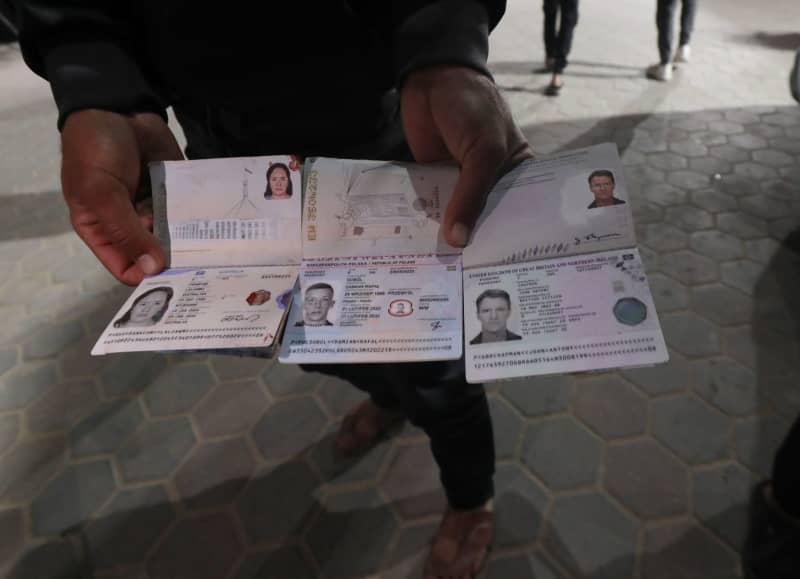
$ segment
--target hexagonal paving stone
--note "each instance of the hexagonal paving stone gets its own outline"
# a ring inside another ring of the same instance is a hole
[[[319,482],[310,467],[304,463],[294,461],[284,463],[258,474],[248,485],[237,501],[238,515],[251,543],[283,541],[300,535],[305,522],[317,506],[313,493]]]
[[[686,157],[703,157],[709,152],[706,146],[694,139],[688,139],[684,140],[680,140],[669,142],[669,150],[679,155]]]
[[[734,135],[729,138],[729,142],[734,146],[740,149],[751,150],[764,149],[767,145],[767,141],[762,137],[750,133],[746,134]]]
[[[234,575],[234,579],[302,579],[316,577],[312,565],[306,560],[302,549],[298,547],[282,547],[275,549],[251,553],[244,559]]]
[[[786,127],[792,126],[798,123],[797,119],[792,115],[780,113],[775,113],[762,116],[762,122],[771,125]]]
[[[601,436],[608,439],[635,435],[645,432],[647,417],[647,400],[629,384],[614,374],[580,380],[577,384],[573,404],[575,415]]]
[[[55,364],[49,363],[25,363],[0,378],[0,411],[18,409],[27,406],[58,381]]]
[[[742,247],[739,239],[731,235],[717,231],[701,231],[690,234],[690,245],[694,251],[718,261],[723,261],[735,259],[742,256]]]
[[[34,535],[41,536],[60,534],[82,523],[111,496],[115,488],[111,466],[106,460],[70,466],[49,483],[31,505],[32,528]]]
[[[770,149],[774,150],[777,149],[786,153],[795,154],[800,154],[800,139],[787,137],[777,136],[768,140]]]
[[[753,151],[752,158],[755,162],[772,167],[781,167],[794,165],[795,161],[793,156],[785,152],[772,149],[761,150]]]
[[[322,399],[324,406],[335,419],[343,416],[358,405],[361,401],[367,398],[366,394],[352,385],[351,383],[337,377],[327,376],[322,382],[318,388],[318,395]]]
[[[779,174],[775,168],[758,163],[745,161],[738,163],[734,166],[734,171],[735,173],[744,177],[756,180],[765,180],[777,178]]]
[[[666,206],[679,205],[685,202],[686,192],[672,185],[665,183],[659,183],[645,186],[642,193],[644,198],[657,205]]]
[[[391,440],[384,440],[374,446],[365,453],[351,456],[345,456],[335,448],[335,439],[342,422],[330,425],[329,426],[324,437],[313,447],[309,455],[309,459],[325,482],[325,488],[339,488],[336,486],[355,482],[374,481],[385,462],[392,444]]]
[[[36,402],[30,406],[26,412],[26,416],[28,428],[31,432],[38,433],[58,432],[71,428],[76,422],[97,408],[99,401],[94,382],[87,380],[74,380],[53,386]]]
[[[173,579],[185,577],[195,579],[216,579],[226,576],[233,566],[242,550],[234,524],[228,514],[216,513],[183,519],[172,530],[148,561],[147,566],[148,574],[151,579]]]
[[[747,257],[759,263],[765,264],[772,260],[780,249],[781,245],[777,240],[767,238],[745,242],[745,252]]]
[[[220,381],[226,381],[258,377],[271,362],[267,359],[253,356],[209,355],[209,361],[214,372]]]
[[[165,370],[167,364],[165,355],[150,353],[127,353],[123,356],[114,356],[111,363],[101,374],[104,395],[108,397],[115,397],[136,394],[143,390],[160,374]]]
[[[714,325],[699,317],[688,313],[673,313],[661,316],[661,323],[666,341],[671,347],[687,356],[698,357],[716,354],[720,352],[720,339],[718,329]]]
[[[712,175],[714,179],[722,178],[720,174],[728,173],[732,171],[733,165],[729,162],[722,159],[711,157],[702,157],[698,158],[693,158],[689,160],[689,168],[690,170],[704,174]]]
[[[663,152],[659,153],[655,153],[647,156],[647,162],[652,166],[658,169],[667,170],[672,170],[685,169],[687,166],[687,162],[686,158],[677,154],[668,152]]]
[[[0,510],[0,565],[11,560],[23,545],[25,536],[23,510],[21,509],[8,509],[4,510]]]
[[[728,454],[728,443],[731,423],[729,418],[713,410],[701,402],[689,396],[658,400],[652,401],[652,423],[654,436],[690,464],[697,464],[726,458]]]
[[[738,204],[736,198],[726,193],[710,189],[706,189],[701,191],[695,191],[691,193],[690,201],[695,206],[713,213],[717,213],[737,210]]]
[[[512,458],[514,453],[523,428],[523,424],[521,418],[517,414],[506,402],[500,398],[495,396],[490,396],[488,400],[493,424],[496,455],[497,459]]]
[[[763,220],[748,214],[734,212],[732,213],[725,213],[717,215],[717,228],[721,231],[731,234],[743,240],[754,239],[767,236],[767,225]]]
[[[726,579],[738,576],[736,572],[740,558],[724,546],[707,531],[692,523],[682,521],[669,523],[646,530],[642,572],[642,579]]]
[[[551,488],[556,489],[574,488],[595,482],[601,459],[601,445],[598,439],[591,434],[572,417],[563,417],[530,424],[523,443],[522,458],[527,467]],[[572,458],[568,461],[564,460],[565,455]]]
[[[708,229],[713,226],[713,219],[711,214],[703,210],[690,206],[684,205],[682,206],[669,208],[665,211],[664,218],[666,222],[688,232]]]
[[[0,415],[0,456],[15,443],[20,433],[20,417],[16,414],[7,414],[3,415]]]
[[[262,378],[272,394],[279,397],[287,395],[304,394],[312,392],[323,379],[323,375],[315,372],[303,371],[298,365],[274,363],[272,366],[266,368],[262,374]]]
[[[533,417],[548,415],[564,411],[568,408],[569,400],[572,387],[571,377],[560,375],[535,376],[509,382],[502,386],[501,393],[507,400],[526,416]]]
[[[796,200],[798,191],[799,184],[783,179],[777,179],[779,180],[770,181],[763,184],[762,189],[767,195],[775,199],[792,202]],[[797,141],[798,147],[798,153],[800,153],[800,140]]]
[[[49,324],[33,335],[23,346],[23,355],[26,360],[48,358],[56,355],[73,342],[75,342],[83,336],[83,329],[79,321],[75,321],[64,322]]]
[[[643,244],[648,246],[656,251],[663,252],[678,250],[686,247],[688,241],[687,234],[674,226],[662,223],[645,225],[638,240]]]
[[[800,221],[797,217],[794,216],[773,220],[768,223],[768,230],[770,236],[780,241],[785,242],[800,226]]]
[[[489,562],[486,577],[490,579],[565,579],[567,578],[537,553],[505,556],[493,559]]]
[[[407,579],[411,577],[421,577],[423,573],[423,568],[429,552],[432,541],[439,526],[438,521],[431,521],[404,525],[398,532],[396,537],[393,541],[384,560],[381,579]]]
[[[759,404],[759,387],[756,375],[750,370],[728,358],[716,358],[694,362],[693,370],[695,391],[707,401],[729,415],[740,416],[751,414],[757,411]]]
[[[390,459],[389,465],[382,477],[380,485],[386,497],[393,502],[401,516],[407,519],[439,514],[446,508],[446,498],[439,479],[439,471],[426,441],[420,443],[396,445]]]
[[[726,325],[740,324],[750,321],[753,317],[754,306],[752,298],[738,291],[719,284],[715,284],[690,288],[692,309],[697,313],[719,324]]]
[[[265,413],[253,429],[252,435],[253,439],[263,456],[269,460],[286,458],[296,455],[312,444],[323,430],[327,421],[326,417],[314,399],[310,397],[305,397],[280,401],[272,405]]]
[[[712,121],[708,123],[709,130],[728,135],[743,133],[745,128],[740,123],[729,120],[719,120],[715,121]]]
[[[775,454],[789,432],[794,416],[788,420],[780,416],[772,415],[771,416],[753,417],[737,423],[735,431],[735,440],[736,456],[741,463],[756,472],[765,477],[770,475]]]
[[[140,563],[144,561],[148,552],[167,528],[174,518],[174,510],[166,493],[160,485],[120,491],[111,501],[87,527],[86,534],[93,564],[99,568],[103,568]]]
[[[710,259],[690,251],[679,251],[660,255],[659,265],[661,271],[667,275],[679,281],[690,285],[694,284],[707,283],[717,280],[718,276],[716,263]]]
[[[60,353],[58,360],[58,365],[61,374],[65,379],[80,378],[98,377],[111,360],[112,356],[92,356],[90,352],[96,340],[96,336],[85,337],[69,346]]]
[[[150,412],[154,416],[162,416],[183,413],[189,411],[200,398],[214,386],[215,380],[208,367],[204,364],[186,364],[171,367],[167,371],[160,374],[146,390],[144,398]]]
[[[609,446],[606,459],[605,485],[609,492],[629,508],[642,517],[649,518],[669,516],[685,512],[687,508],[688,497],[687,492],[688,481],[686,468],[678,462],[657,443],[649,440],[616,443]]]
[[[687,390],[690,380],[690,367],[688,361],[680,354],[670,351],[669,360],[665,363],[649,367],[626,369],[622,372],[623,376],[632,382],[647,394],[654,396],[674,392],[679,392]]]
[[[784,217],[790,214],[789,204],[785,202],[766,195],[754,195],[746,197],[740,200],[739,204],[741,209],[746,212],[760,218],[769,220]]]
[[[195,439],[190,423],[185,417],[174,419],[147,423],[117,451],[116,458],[122,477],[127,481],[155,480],[169,475],[194,445]]]
[[[720,159],[732,163],[745,161],[750,157],[747,151],[733,145],[727,144],[719,144],[721,145],[709,146],[708,153],[711,157]]]
[[[748,516],[748,506],[751,490],[757,481],[752,474],[736,464],[728,464],[696,471],[692,475],[694,513],[701,522],[736,549],[741,549],[747,532]]]
[[[22,440],[0,459],[0,501],[16,502],[30,500],[53,475],[61,470],[65,460],[65,444],[63,439],[59,437],[39,438],[32,440]]]
[[[630,203],[632,212],[633,212],[635,223],[639,224],[656,223],[663,221],[663,208],[657,204],[647,201],[643,201],[637,198],[631,198]]]
[[[619,511],[605,496],[597,494],[583,494],[556,499],[545,532],[545,545],[565,567],[578,576],[600,579],[618,579],[633,576],[636,545],[636,525]]]
[[[203,508],[222,505],[232,502],[247,483],[254,468],[255,461],[244,439],[238,438],[204,444],[196,448],[174,476],[174,484],[184,503],[190,509]]]
[[[66,540],[56,540],[37,545],[29,549],[15,564],[5,579],[73,578],[80,577],[83,573],[83,563],[78,561],[75,548]]]
[[[690,191],[703,189],[709,186],[709,176],[698,172],[686,170],[669,171],[667,178],[668,183],[680,188]]]
[[[5,372],[14,367],[17,363],[17,352],[16,348],[5,348],[0,350],[0,375],[4,374]]]
[[[373,489],[338,494],[328,498],[323,505],[324,510],[312,524],[306,536],[307,543],[323,575],[332,579],[343,579],[368,575],[377,571],[397,528],[397,522],[389,507],[382,502],[379,496]]]
[[[86,418],[73,428],[69,435],[72,454],[77,457],[82,457],[113,452],[136,430],[143,419],[143,414],[137,400],[117,400],[105,404],[97,408],[95,412]]]
[[[661,274],[656,273],[649,275],[648,280],[651,292],[656,306],[656,310],[660,312],[672,311],[687,308],[689,301],[689,293],[687,288],[683,285],[672,279]]]
[[[255,423],[265,410],[268,404],[266,396],[257,382],[250,380],[219,385],[195,410],[193,414],[200,433],[206,437],[212,437],[246,432]]]
[[[515,464],[498,465],[495,477],[495,508],[496,514],[494,543],[501,547],[521,545],[534,542],[538,537],[548,499],[543,489]]]

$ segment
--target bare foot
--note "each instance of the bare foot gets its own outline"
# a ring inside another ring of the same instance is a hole
[[[389,430],[402,422],[404,418],[401,413],[388,411],[379,407],[370,400],[365,400],[349,413],[345,417],[335,439],[335,447],[338,452],[345,455],[359,454],[368,450]]]
[[[491,499],[483,506],[473,510],[463,511],[448,509],[443,518],[431,548],[424,572],[424,579],[473,579],[484,565],[492,539],[494,518],[493,505]]]

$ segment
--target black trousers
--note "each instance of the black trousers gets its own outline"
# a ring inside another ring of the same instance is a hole
[[[779,505],[786,511],[795,517],[800,518],[800,495],[797,491],[800,487],[800,417],[798,417],[792,427],[788,435],[777,452],[773,467],[772,477],[773,493]]]
[[[554,60],[554,72],[562,74],[568,63],[567,58],[571,49],[574,30],[578,21],[578,0],[544,0],[543,6],[544,16],[544,38],[546,57]]]
[[[676,7],[678,0],[657,0],[656,22],[658,33],[658,42],[661,64],[667,64],[672,60],[671,56],[673,48],[673,24]],[[689,44],[693,30],[696,11],[696,0],[681,0],[681,24],[679,42],[679,46]]]
[[[340,377],[368,394],[379,407],[402,411],[411,422],[424,430],[429,437],[431,449],[440,470],[440,477],[451,507],[459,509],[468,509],[480,506],[492,497],[495,456],[492,424],[485,392],[482,385],[466,384],[463,360],[433,363],[304,365],[303,369]],[[312,151],[281,149],[281,143],[297,138],[296,132],[285,138],[275,133],[268,111],[260,123],[258,113],[249,112],[246,119],[235,113],[192,104],[177,104],[174,109],[187,138],[187,157],[194,158],[259,155],[276,153],[381,159],[410,160],[411,156],[403,135],[396,106],[392,108],[392,97],[388,96],[385,119],[375,123],[375,132],[338,139],[331,143],[317,143]]]

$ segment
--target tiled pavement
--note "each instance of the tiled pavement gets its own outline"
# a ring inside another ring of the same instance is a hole
[[[618,142],[626,166],[639,237],[672,359],[660,367],[589,375],[536,378],[489,387],[498,448],[498,526],[488,578],[700,579],[737,577],[748,489],[768,472],[772,454],[800,407],[798,348],[798,229],[800,225],[800,108],[789,100],[786,81],[792,44],[799,44],[800,9],[794,1],[774,0],[769,12],[743,0],[706,0],[701,6],[693,61],[668,85],[647,82],[640,74],[654,54],[653,1],[584,2],[568,82],[560,99],[546,100],[540,93],[546,79],[528,72],[541,57],[539,3],[516,0],[493,40],[493,69],[527,135],[539,153],[607,140]],[[379,578],[414,578],[444,502],[424,436],[409,427],[356,462],[335,461],[329,450],[337,421],[361,396],[343,383],[267,362],[220,357],[144,354],[90,358],[88,348],[127,292],[104,274],[71,232],[57,189],[57,156],[53,111],[41,86],[21,71],[16,51],[0,49],[0,70],[19,78],[14,94],[0,97],[0,361],[0,574],[14,578]]]

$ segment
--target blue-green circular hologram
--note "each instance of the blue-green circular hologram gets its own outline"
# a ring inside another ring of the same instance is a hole
[[[626,297],[618,300],[612,309],[615,317],[620,323],[631,326],[637,325],[643,322],[647,317],[647,307],[643,302],[636,298],[632,297]]]

